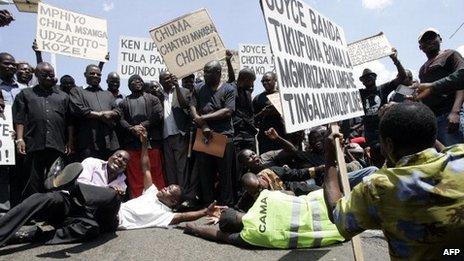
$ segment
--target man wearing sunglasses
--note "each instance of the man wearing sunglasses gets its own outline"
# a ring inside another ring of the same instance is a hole
[[[442,39],[438,31],[433,28],[428,28],[419,35],[418,41],[420,50],[427,56],[427,60],[420,69],[419,74],[420,84],[417,84],[419,94],[418,98],[432,110],[437,118],[438,130],[437,139],[446,146],[450,146],[459,143],[463,143],[463,137],[459,130],[459,115],[464,98],[463,84],[464,82],[464,59],[456,50],[441,50],[441,45]]]
[[[43,184],[46,172],[57,158],[62,155],[73,151],[73,129],[69,120],[70,104],[69,96],[65,93],[57,88],[54,68],[48,63],[43,62],[38,64],[36,72],[36,76],[39,84],[31,88],[25,88],[16,96],[13,107],[13,112],[17,138],[16,142],[17,150],[21,155],[26,155],[24,166],[25,168],[25,173],[30,173],[29,181],[23,194],[23,199],[34,193],[39,193],[44,192]]]

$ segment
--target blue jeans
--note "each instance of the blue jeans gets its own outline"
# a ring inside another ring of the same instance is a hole
[[[437,116],[437,140],[438,140],[446,147],[456,144],[461,143],[463,143],[463,136],[461,130],[461,129],[458,131],[454,133],[448,133],[448,114],[442,114],[444,115]]]
[[[355,171],[347,173],[349,181],[351,189],[352,189],[363,180],[363,178],[368,176],[372,174],[378,170],[378,168],[374,166],[371,166]]]

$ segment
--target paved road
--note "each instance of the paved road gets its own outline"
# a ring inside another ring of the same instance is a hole
[[[179,228],[165,229],[154,228],[149,229],[126,231],[119,231],[114,234],[103,235],[100,239],[83,244],[77,244],[46,246],[34,244],[11,245],[0,249],[0,260],[16,261],[23,260],[52,260],[61,259],[90,261],[95,260],[103,261],[110,260],[172,260],[176,261],[189,260],[219,260],[223,261],[230,260],[236,261],[245,260],[353,260],[350,243],[339,244],[328,248],[293,250],[265,250],[259,249],[247,250],[228,245],[211,242],[185,234]],[[387,245],[380,231],[369,231],[362,234],[364,260],[389,260]]]

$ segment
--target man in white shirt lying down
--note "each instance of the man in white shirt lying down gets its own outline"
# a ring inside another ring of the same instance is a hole
[[[196,220],[205,216],[219,216],[221,209],[226,207],[218,206],[214,202],[207,208],[196,211],[181,213],[174,213],[171,209],[180,203],[181,197],[181,188],[177,185],[171,185],[166,187],[159,191],[152,182],[148,152],[147,132],[144,128],[140,134],[140,140],[142,144],[142,153],[141,157],[142,171],[144,179],[144,190],[141,196],[121,204],[118,215],[119,223],[118,229],[122,230],[131,229],[136,229],[152,227],[166,227],[184,222]]]

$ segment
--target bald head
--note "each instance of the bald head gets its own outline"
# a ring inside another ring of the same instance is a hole
[[[241,180],[243,185],[245,189],[249,194],[254,196],[259,193],[260,185],[258,178],[254,173],[248,172],[243,175]]]
[[[243,88],[248,90],[252,90],[254,86],[254,81],[256,80],[256,76],[254,72],[254,71],[249,68],[245,68],[241,70],[240,71],[238,75],[237,84],[237,85],[239,88]]]
[[[37,79],[40,86],[44,88],[52,88],[57,83],[57,79],[55,78],[55,74],[54,69],[52,65],[46,62],[42,62],[37,65],[35,74],[36,74]]]
[[[5,59],[10,59],[15,60],[13,56],[11,54],[4,52],[2,53],[0,53],[0,62],[1,62]]]
[[[272,93],[276,91],[276,82],[277,78],[275,73],[273,72],[266,72],[263,76],[261,81],[263,86],[267,93]]]
[[[173,78],[172,74],[168,71],[162,71],[159,76],[159,82],[163,88],[166,92],[170,92],[174,86],[173,82]]]
[[[221,76],[221,72],[222,68],[220,63],[216,60],[209,62],[204,66],[204,75],[205,83],[209,86],[215,88],[217,88],[220,82]]]
[[[107,75],[107,79],[106,81],[108,86],[108,90],[111,92],[118,92],[120,85],[120,77],[117,72],[111,72]]]

